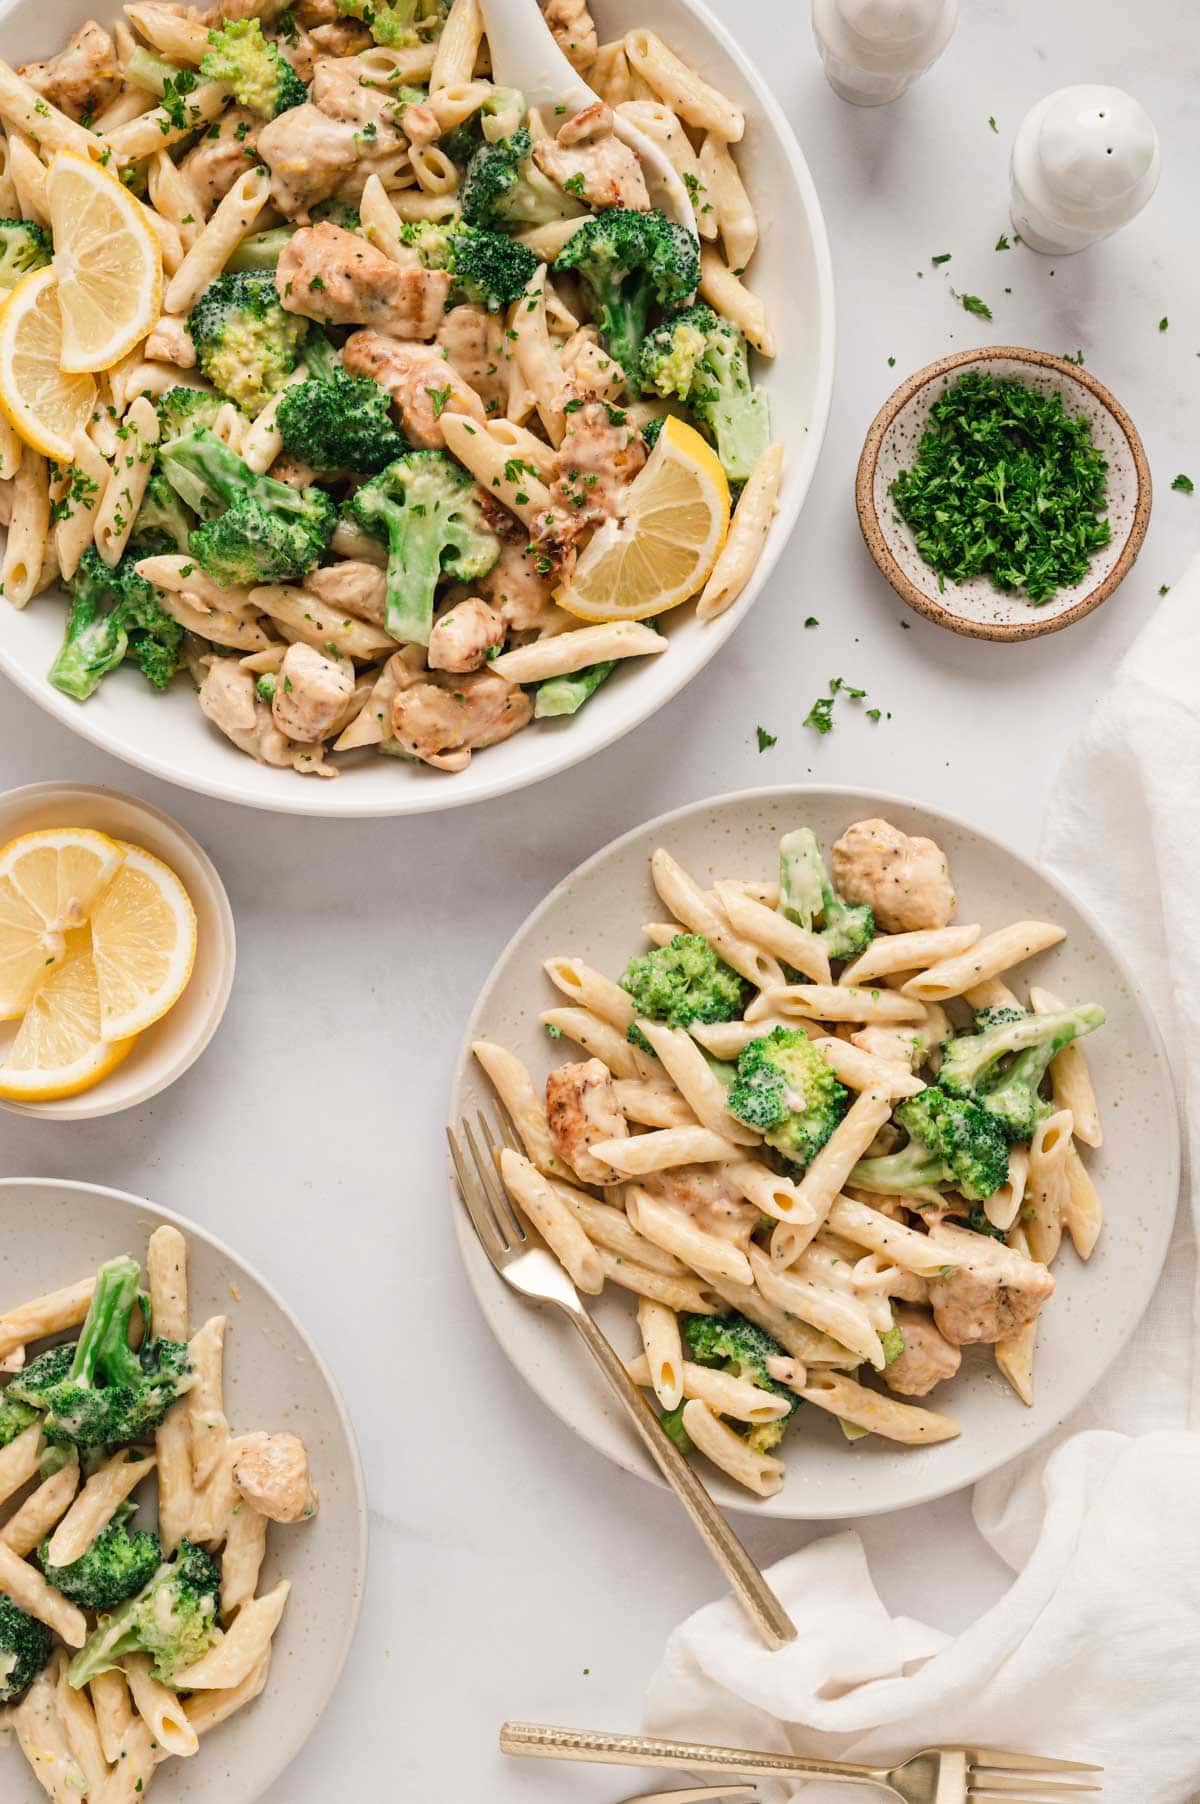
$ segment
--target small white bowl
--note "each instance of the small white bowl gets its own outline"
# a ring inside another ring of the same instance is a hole
[[[63,1121],[93,1119],[140,1105],[167,1088],[189,1068],[208,1045],[224,1013],[232,987],[236,958],[235,925],[228,897],[214,865],[196,841],[164,813],[141,800],[106,787],[47,782],[0,794],[0,847],[24,833],[66,826],[86,827],[138,845],[167,864],[185,885],[197,915],[197,951],[192,975],[180,999],[167,1014],[144,1033],[126,1060],[93,1089],[69,1098],[42,1103],[21,1103],[0,1098],[0,1107],[22,1115]],[[15,1031],[17,1023],[0,1023],[0,1055]]]

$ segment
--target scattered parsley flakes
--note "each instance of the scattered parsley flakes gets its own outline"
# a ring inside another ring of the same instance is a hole
[[[881,711],[877,706],[866,711],[866,717],[874,722],[878,722],[881,718]]]
[[[832,729],[833,723],[832,714],[835,698],[831,695],[815,700],[802,724],[813,729],[822,735],[828,734]]]
[[[553,1023],[544,1023],[544,1030],[548,1037],[554,1040],[558,1040],[562,1038],[562,1029]]]
[[[931,262],[934,267],[940,266],[950,261],[952,257],[952,253],[942,253],[931,256]]]
[[[955,297],[960,303],[965,311],[989,321],[993,318],[992,310],[981,298],[973,294],[955,293]]]
[[[996,242],[994,249],[997,252],[1007,251],[1012,247],[1006,234],[1001,233]]]
[[[816,627],[820,624],[818,618],[814,616],[807,616],[803,623],[805,628],[811,628]]]
[[[834,695],[841,691],[850,699],[862,699],[868,693],[862,688],[858,688],[848,684],[841,676],[829,680],[829,688]]]
[[[994,133],[998,133],[998,127],[996,117],[993,115],[989,115],[987,122],[990,128]]]
[[[899,624],[902,630],[911,630],[911,623],[902,619],[898,624]]]
[[[1167,331],[1169,324],[1169,320],[1168,316],[1163,316],[1158,323],[1158,329],[1160,333]]]
[[[777,744],[777,736],[767,732],[761,725],[755,728],[759,754]]]
[[[448,385],[442,389],[426,388],[424,392],[429,396],[433,405],[434,419],[436,420],[440,418],[450,399],[452,391],[452,386]]]
[[[1066,353],[1063,354],[1063,361],[1074,364],[1080,367],[1084,367],[1084,355],[1081,349],[1073,355]]]
[[[1165,597],[1169,592],[1170,585],[1162,584],[1159,586],[1158,593],[1159,597]]]
[[[1175,491],[1190,495],[1194,492],[1195,485],[1193,481],[1188,475],[1182,473],[1175,476],[1170,486]]]
[[[893,355],[888,355],[887,362],[889,367],[895,367],[896,359]]]

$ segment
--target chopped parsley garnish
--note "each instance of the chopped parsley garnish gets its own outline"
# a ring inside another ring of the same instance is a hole
[[[1175,476],[1170,486],[1175,491],[1190,495],[1194,492],[1195,485],[1193,481],[1188,475],[1182,473]]]
[[[777,744],[777,736],[767,732],[762,726],[756,726],[756,733],[759,754]]]
[[[931,264],[936,267],[944,264],[950,261],[952,257],[952,253],[941,253],[931,257]]]
[[[852,686],[839,676],[829,680],[829,688],[834,695],[841,691],[850,699],[862,699],[867,693],[865,689]]]
[[[1164,332],[1168,329],[1169,323],[1169,319],[1167,316],[1163,316],[1158,323],[1158,329],[1160,332]]]
[[[987,122],[990,128],[994,133],[998,133],[998,127],[996,119],[994,115],[989,115]]]
[[[562,185],[563,191],[579,199],[585,198],[585,179],[582,172],[578,172],[565,180]]]
[[[812,616],[808,616],[804,621],[805,628],[817,627],[819,623],[818,617]]]
[[[1006,251],[1010,249],[1011,245],[1007,235],[1001,233],[996,242],[994,249],[997,252]]]
[[[1164,597],[1169,591],[1170,586],[1162,583],[1159,587],[1158,592],[1159,597]]]
[[[198,77],[193,70],[181,70],[177,75],[165,78],[161,106],[171,125],[180,130],[186,129],[190,123],[184,103],[184,97],[198,86]],[[170,128],[164,123],[162,127],[164,133]]]
[[[835,697],[831,695],[815,700],[804,720],[803,724],[823,735],[827,734],[832,730],[833,722],[832,716]]]
[[[895,367],[896,359],[893,355],[888,355],[887,362],[889,367]]]
[[[965,311],[990,321],[993,317],[992,311],[985,301],[976,295],[963,293],[954,295]]]
[[[562,1038],[562,1029],[554,1023],[548,1022],[544,1024],[544,1030],[551,1039],[557,1040]]]
[[[440,418],[450,399],[452,391],[451,384],[441,389],[426,388],[425,392],[432,401],[435,421]]]

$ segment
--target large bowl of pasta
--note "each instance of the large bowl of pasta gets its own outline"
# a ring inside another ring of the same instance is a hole
[[[9,530],[0,621],[0,668],[41,705],[96,745],[158,776],[220,798],[284,812],[349,817],[428,812],[516,790],[595,754],[663,706],[721,649],[774,570],[810,485],[828,417],[834,350],[832,273],[821,208],[801,149],[764,80],[699,0],[660,0],[650,32],[633,0],[595,0],[595,20],[572,0],[549,0],[548,19],[587,87],[538,108],[492,81],[475,0],[403,0],[385,8],[312,0],[291,8],[223,6],[203,23],[149,0],[95,26],[74,3],[38,8],[22,0],[4,10],[6,65],[0,66],[0,281],[18,278],[0,315],[0,511]],[[63,197],[81,192],[163,271],[121,360],[82,376],[76,292],[105,238]],[[73,373],[43,424],[44,395],[4,389],[60,327]]]

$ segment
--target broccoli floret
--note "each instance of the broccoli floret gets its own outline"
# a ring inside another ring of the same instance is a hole
[[[682,1454],[686,1454],[693,1452],[693,1444],[683,1425],[682,1417],[684,1405],[682,1401],[675,1409],[663,1413],[660,1417],[660,1425]]]
[[[848,1107],[849,1093],[808,1037],[801,1031],[777,1027],[768,1035],[751,1041],[743,1050],[737,1062],[737,1077],[728,1094],[728,1108],[737,1118],[763,1131],[765,1141],[795,1165],[808,1165],[829,1138]]]
[[[904,1351],[905,1343],[903,1330],[894,1326],[880,1334],[880,1342],[884,1357],[885,1365],[889,1365],[897,1360]]]
[[[970,1212],[967,1224],[972,1231],[1003,1241],[1007,1241],[1007,1235],[1005,1230],[993,1224],[982,1207],[975,1207]]]
[[[53,1349],[12,1380],[9,1392],[45,1411],[44,1430],[47,1440],[81,1447],[116,1446],[144,1438],[158,1427],[173,1402],[190,1388],[194,1378],[187,1344],[165,1340],[147,1333],[138,1352],[129,1345],[130,1322],[135,1310],[145,1313],[146,1305],[139,1288],[139,1266],[131,1257],[120,1257],[101,1266],[91,1304],[67,1371],[61,1374],[61,1348]],[[50,1360],[56,1377],[47,1384],[42,1360]]]
[[[616,666],[612,660],[586,667],[574,674],[545,680],[537,686],[534,705],[534,719],[572,716],[607,678]]]
[[[158,533],[141,535],[111,569],[91,545],[84,551],[71,584],[72,600],[63,644],[48,673],[51,684],[80,702],[91,696],[105,676],[127,659],[134,662],[154,688],[165,689],[179,667],[184,635],[182,627],[162,609],[150,584],[135,570],[138,558],[156,551],[175,549],[172,540]]]
[[[386,630],[400,642],[428,645],[432,627],[435,591],[443,576],[470,583],[494,566],[500,553],[500,542],[488,528],[472,479],[444,453],[417,449],[402,455],[354,492],[343,505],[343,512],[353,522],[388,545]]]
[[[413,47],[419,43],[418,23],[428,20],[435,21],[447,10],[440,0],[336,0],[338,14],[358,19],[368,28],[375,43],[390,47]]]
[[[221,274],[202,291],[188,317],[188,329],[194,343],[201,370],[217,389],[247,412],[255,415],[284,383],[298,361],[310,322],[282,308],[273,277],[266,273],[245,271]]]
[[[337,519],[335,506],[319,487],[299,489],[253,471],[209,429],[200,426],[159,450],[160,463],[173,489],[205,519],[189,536],[189,549],[203,569],[223,584],[254,584],[283,582],[303,576],[316,565],[329,542]]]
[[[129,1652],[142,1651],[152,1656],[154,1677],[169,1684],[175,1672],[201,1658],[215,1637],[220,1575],[216,1562],[203,1550],[183,1539],[173,1559],[162,1564],[141,1591],[101,1621],[71,1663],[68,1674],[70,1684],[78,1690],[96,1676],[114,1668]]]
[[[333,378],[313,377],[286,387],[281,395],[275,419],[286,453],[317,470],[375,473],[406,450],[406,441],[393,423],[389,393],[369,377],[350,376],[339,368]]]
[[[461,224],[449,236],[449,267],[454,279],[453,295],[495,313],[506,307],[523,293],[538,267],[538,259],[531,249],[502,233]]]
[[[273,701],[278,687],[278,674],[273,672],[265,672],[258,677],[255,684],[255,691],[258,699],[269,704]]]
[[[622,365],[633,389],[639,388],[639,360],[652,306],[675,308],[687,301],[699,281],[698,239],[659,211],[641,212],[613,208],[587,220],[560,251],[554,269],[575,272],[580,279],[608,349]]]
[[[243,239],[224,265],[227,272],[274,272],[281,255],[297,228],[291,225],[270,228]]]
[[[737,1311],[720,1316],[683,1315],[679,1321],[687,1354],[695,1363],[721,1369],[787,1399],[790,1405],[788,1413],[774,1421],[739,1429],[751,1449],[758,1453],[769,1453],[778,1445],[801,1400],[796,1394],[772,1379],[766,1362],[772,1357],[786,1357],[784,1350],[770,1335]]]
[[[0,1448],[7,1446],[37,1418],[38,1411],[29,1404],[11,1396],[7,1391],[0,1394]]]
[[[49,1407],[47,1400],[49,1394],[57,1384],[69,1376],[75,1355],[75,1342],[61,1344],[50,1349],[29,1364],[19,1375],[20,1399],[15,1396],[14,1382],[4,1394],[8,1402],[20,1401],[28,1404],[38,1411],[43,1411]],[[53,1466],[57,1471],[70,1455],[65,1450]],[[49,1476],[49,1471],[43,1471],[42,1476]]]
[[[651,1020],[663,1021],[673,1028],[689,1026],[693,1022],[711,1023],[737,1019],[741,1014],[749,995],[749,985],[717,956],[709,942],[701,935],[677,934],[671,941],[649,953],[630,960],[620,985],[632,998],[639,1014]]]
[[[461,215],[469,225],[494,229],[509,225],[537,225],[581,213],[579,203],[563,193],[532,161],[532,136],[523,125],[506,138],[480,144],[472,156],[465,173],[460,192]]]
[[[787,918],[808,931],[819,931],[831,958],[850,959],[860,954],[876,935],[873,912],[868,905],[847,905],[835,892],[826,871],[818,840],[812,830],[804,827],[785,836],[780,844],[780,892],[779,909]]]
[[[133,533],[139,555],[151,555],[147,548],[151,538],[173,552],[182,553],[187,551],[190,532],[195,524],[195,518],[176,494],[160,469],[156,468],[152,474],[135,518]]]
[[[1006,1009],[989,1012],[1009,1018],[991,1022],[980,1031],[944,1041],[938,1079],[940,1087],[953,1096],[967,1098],[996,1118],[1012,1140],[1027,1140],[1052,1111],[1052,1105],[1039,1096],[1039,1088],[1050,1062],[1063,1047],[1105,1023],[1106,1011],[1099,1005],[1091,1005],[1039,1015]]]
[[[231,405],[224,398],[208,389],[175,385],[165,390],[156,404],[159,426],[159,450],[200,426],[212,428],[222,409]]]
[[[948,1095],[938,1087],[930,1087],[900,1104],[894,1112],[896,1121],[909,1135],[909,1143],[898,1152],[861,1160],[853,1167],[847,1183],[878,1193],[895,1194],[952,1187],[970,1201],[982,1202],[1008,1180],[1008,1143],[1000,1123],[973,1102]]]
[[[233,19],[207,34],[209,47],[199,65],[200,73],[206,80],[227,82],[239,103],[262,118],[269,120],[307,100],[307,88],[275,43],[265,38],[260,20],[256,17]]]
[[[687,406],[713,439],[721,462],[730,480],[745,481],[769,443],[770,427],[767,398],[751,383],[746,342],[738,328],[704,304],[697,304],[669,317],[650,333],[642,347],[639,372],[643,388],[664,397],[674,396]]]
[[[1025,1019],[1028,1011],[1022,1008],[1005,1005],[999,1005],[977,1011],[974,1016],[974,1028],[977,1033],[982,1033],[990,1028]]]
[[[158,1535],[142,1529],[131,1534],[125,1525],[134,1512],[132,1505],[124,1505],[78,1559],[62,1568],[49,1563],[50,1536],[43,1541],[37,1556],[47,1581],[81,1609],[96,1611],[109,1610],[140,1592],[154,1575],[163,1559]]]
[[[49,1629],[38,1620],[22,1610],[5,1595],[0,1592],[0,1705],[14,1704],[48,1663],[53,1649],[53,1638]]]
[[[11,290],[27,273],[50,263],[52,255],[52,239],[46,228],[32,221],[0,218],[0,292]]]
[[[658,416],[647,420],[641,429],[641,435],[644,443],[648,449],[653,449],[657,444],[666,422],[666,416]]]

